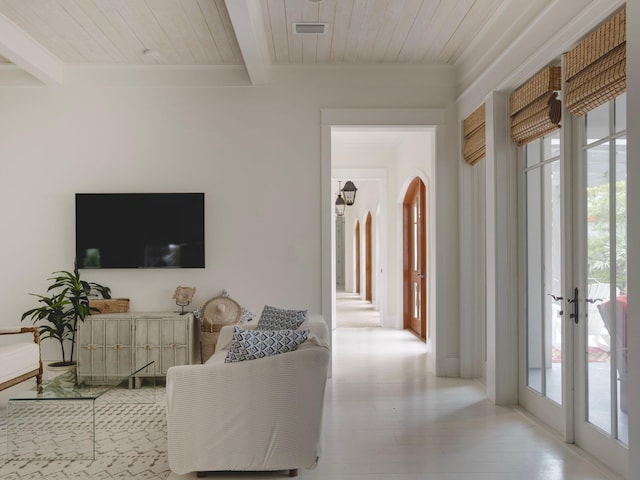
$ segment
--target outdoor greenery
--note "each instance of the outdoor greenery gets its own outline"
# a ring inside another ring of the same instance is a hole
[[[39,332],[42,339],[50,338],[56,340],[61,344],[62,362],[56,362],[57,365],[72,365],[74,361],[74,355],[75,343],[78,321],[83,321],[90,312],[89,299],[99,295],[103,298],[110,298],[110,289],[94,282],[87,282],[81,279],[76,264],[73,271],[61,271],[53,272],[54,277],[47,279],[53,281],[47,290],[50,295],[29,294],[38,298],[40,306],[24,312],[21,320],[30,319],[34,325],[39,324]],[[71,342],[71,348],[68,357],[65,348],[67,342]]]
[[[588,251],[589,279],[601,283],[612,283],[610,278],[612,267],[611,262],[612,258],[610,236],[613,232],[609,221],[610,211],[610,196],[609,183],[587,188],[588,226]],[[627,291],[627,245],[626,232],[627,220],[626,197],[626,181],[616,181],[615,186],[615,252],[616,286],[622,294]]]

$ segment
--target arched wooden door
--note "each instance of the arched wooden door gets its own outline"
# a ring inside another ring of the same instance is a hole
[[[360,294],[360,224],[357,220],[355,228],[355,292]]]
[[[365,283],[366,281],[365,290],[365,300],[372,301],[372,214],[369,212],[366,218],[365,227]]]
[[[427,280],[426,249],[426,188],[424,184],[419,178],[415,178],[406,193],[403,205],[403,270],[404,298],[403,302],[404,320],[404,328],[413,331],[417,336],[426,341],[427,337]]]

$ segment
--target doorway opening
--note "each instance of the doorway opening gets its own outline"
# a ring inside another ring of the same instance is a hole
[[[358,191],[354,204],[344,208],[343,219],[332,222],[339,233],[331,259],[336,269],[344,267],[344,271],[337,271],[334,278],[332,296],[335,328],[340,326],[340,313],[334,307],[349,294],[355,294],[365,307],[378,316],[377,325],[387,328],[403,329],[403,284],[402,209],[403,199],[410,183],[415,178],[420,178],[426,186],[434,173],[436,128],[426,126],[386,127],[378,126],[362,127],[332,126],[329,133],[331,148],[331,209],[338,195],[339,186],[350,180],[356,184]],[[344,251],[345,259],[333,258]],[[421,299],[425,301],[428,295],[426,290]],[[428,189],[423,194],[433,194]],[[427,338],[425,325],[423,337]]]

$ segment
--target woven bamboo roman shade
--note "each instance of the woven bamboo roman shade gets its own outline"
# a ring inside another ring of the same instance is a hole
[[[463,157],[469,164],[473,165],[485,156],[485,104],[483,104],[469,115],[463,122],[463,133],[464,137],[463,152]]]
[[[626,91],[626,12],[624,8],[579,43],[575,48],[568,52],[564,56],[566,90],[565,99],[568,110],[574,115],[579,116],[611,100],[616,96]]]
[[[560,128],[561,112],[561,106],[560,101],[557,97],[557,92],[561,87],[561,72],[560,67],[551,66],[544,69],[536,74],[524,84],[513,92],[510,97],[511,139],[519,145],[524,145],[553,131]]]

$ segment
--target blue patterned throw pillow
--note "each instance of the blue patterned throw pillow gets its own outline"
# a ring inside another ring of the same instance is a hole
[[[307,310],[293,310],[283,309],[265,305],[257,325],[256,328],[263,330],[279,330],[288,329],[295,330],[303,323],[307,316]]]
[[[229,350],[225,359],[225,363],[232,363],[261,358],[271,356],[296,350],[298,346],[308,339],[309,331],[289,330],[245,330],[236,326],[234,330],[233,338],[230,345]]]

